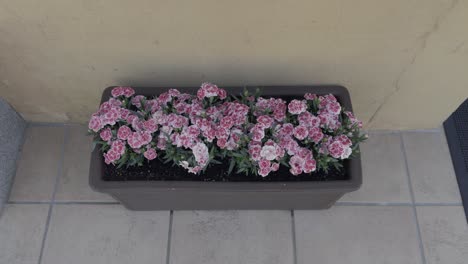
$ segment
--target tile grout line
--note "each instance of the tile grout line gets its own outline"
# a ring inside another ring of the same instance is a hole
[[[173,210],[170,211],[169,220],[168,237],[167,241],[166,254],[166,264],[169,264],[170,262],[171,244],[172,233],[173,217]]]
[[[404,138],[402,133],[400,131],[400,145],[404,160],[405,160],[405,165],[407,176],[407,180],[409,187],[409,188],[412,204],[413,213],[416,226],[419,245],[422,263],[425,264],[427,263],[426,260],[423,242],[422,240],[421,229],[420,227],[415,200],[415,197],[413,189],[412,184],[407,156],[405,143],[404,142]]]
[[[57,190],[59,181],[63,173],[65,150],[65,149],[68,142],[68,134],[69,130],[68,127],[64,126],[63,129],[63,134],[64,136],[62,144],[61,153],[62,154],[60,158],[57,170],[57,174],[55,180],[52,194],[51,201],[49,205],[48,216],[47,214],[46,225],[44,231],[43,238],[41,244],[40,252],[38,260],[38,264],[41,264],[43,256],[48,233],[52,214],[53,208],[55,203],[54,203]]]
[[[295,219],[295,217],[294,210],[291,210],[291,218],[292,224],[291,229],[292,233],[292,237],[293,255],[293,264],[297,264],[297,247],[296,242],[297,244],[296,237]]]

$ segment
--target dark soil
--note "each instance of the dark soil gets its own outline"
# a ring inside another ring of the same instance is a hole
[[[270,173],[266,178],[258,175],[249,175],[232,173],[228,175],[228,170],[229,162],[225,161],[222,165],[214,165],[206,169],[206,171],[196,175],[189,173],[184,169],[178,166],[174,166],[170,163],[165,164],[159,160],[156,159],[141,166],[137,166],[126,168],[125,167],[118,168],[112,165],[104,165],[104,180],[109,181],[197,181],[242,182],[248,181],[261,182],[296,181],[335,181],[348,179],[344,169],[339,170],[332,168],[326,173],[322,171],[317,171],[310,174],[302,174],[295,176],[290,173],[288,168],[282,165],[278,171]]]

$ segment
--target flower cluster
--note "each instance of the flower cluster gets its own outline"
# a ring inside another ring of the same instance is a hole
[[[313,172],[318,169],[326,170],[331,166],[340,167],[343,160],[348,158],[356,151],[357,145],[367,137],[359,132],[363,124],[354,117],[353,113],[344,110],[336,98],[332,95],[305,94],[303,98],[297,98],[288,102],[280,98],[264,98],[257,95],[251,95],[246,89],[240,98],[228,97],[226,91],[210,83],[203,83],[195,96],[172,89],[155,97],[137,96],[131,87],[114,87],[111,92],[112,97],[101,105],[98,111],[92,115],[89,124],[89,130],[96,138],[95,143],[101,145],[105,163],[120,166],[142,165],[145,160],[151,161],[157,158],[165,162],[171,162],[186,169],[191,173],[199,173],[212,164],[229,161],[229,172],[236,168],[237,173],[257,174],[264,177],[284,166],[288,167],[291,174],[296,175]]]

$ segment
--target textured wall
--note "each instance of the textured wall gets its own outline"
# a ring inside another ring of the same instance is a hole
[[[211,81],[224,85],[261,84],[309,84],[338,83],[347,86],[350,90],[357,115],[371,128],[425,128],[438,126],[468,95],[468,0],[263,0],[216,0],[206,1],[136,0],[132,1],[116,0],[0,0],[0,93],[22,113],[26,119],[39,121],[84,122],[97,106],[101,90],[111,85],[196,85],[203,81]]]

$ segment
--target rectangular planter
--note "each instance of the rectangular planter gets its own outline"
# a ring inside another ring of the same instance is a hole
[[[185,181],[106,181],[102,180],[104,171],[104,163],[102,154],[97,147],[92,153],[91,158],[89,178],[90,185],[94,190],[109,194],[130,210],[215,210],[238,209],[325,209],[330,207],[341,197],[346,193],[357,190],[361,185],[362,181],[361,162],[359,155],[352,159],[345,161],[344,168],[348,176],[348,180],[338,181],[280,182],[207,182]],[[302,96],[306,93],[325,94],[332,93],[347,110],[352,111],[351,101],[347,89],[341,86],[261,86],[263,96]],[[157,95],[169,88],[134,88],[137,94],[148,96]],[[223,87],[230,94],[240,94],[244,87]],[[188,87],[170,87],[176,88],[182,92],[195,93],[198,88]],[[112,87],[108,87],[103,93],[101,103],[109,99]],[[258,86],[246,88],[254,88]]]

